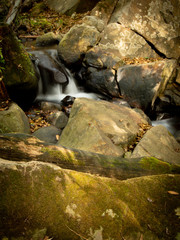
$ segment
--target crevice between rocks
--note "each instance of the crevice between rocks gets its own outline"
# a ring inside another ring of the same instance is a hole
[[[156,48],[154,44],[148,40],[145,38],[147,37],[145,37],[137,31],[133,29],[129,28],[129,29],[144,39],[151,48],[162,58],[167,58],[165,54],[164,54]],[[119,24],[123,26],[124,25],[120,23],[122,22],[116,22]]]
[[[121,97],[121,91],[120,87],[118,83],[117,76],[118,78],[117,74],[117,70],[115,68],[115,74],[114,78],[118,89],[119,94]]]
[[[147,43],[152,49],[153,50],[162,58],[167,58],[165,54],[164,54],[156,48],[154,44],[148,40],[141,34],[135,30],[131,29],[132,31],[144,39]]]

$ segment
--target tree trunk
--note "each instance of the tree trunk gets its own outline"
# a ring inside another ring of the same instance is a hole
[[[0,101],[5,101],[9,99],[9,97],[4,83],[3,80],[0,80]]]
[[[134,159],[130,158],[128,159],[119,157],[109,156],[88,152],[83,151],[75,149],[69,149],[53,145],[48,145],[34,137],[29,136],[31,135],[13,134],[5,134],[0,136],[0,156],[1,158],[13,161],[39,161],[53,163],[65,169],[70,169],[82,172],[88,172],[86,173],[96,174],[107,177],[113,177],[119,179],[125,179],[142,176],[149,175],[161,174],[166,173],[180,173],[180,166],[171,164],[151,157],[143,157]]]

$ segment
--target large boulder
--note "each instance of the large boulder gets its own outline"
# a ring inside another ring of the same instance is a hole
[[[141,177],[123,181],[107,178],[100,177],[69,170],[65,170],[52,164],[33,161],[27,163],[23,162],[16,162],[0,159],[0,239],[20,239],[24,240],[31,239],[49,239],[49,238],[65,240],[69,239],[76,240],[80,238],[92,240],[100,240],[111,239],[118,240],[123,238],[128,239],[175,239],[180,229],[179,220],[176,214],[177,209],[179,206],[180,176],[174,174]]]
[[[154,127],[147,131],[147,132],[143,137],[136,147],[133,152],[132,157],[133,158],[144,156],[152,156],[167,162],[176,164],[180,164],[180,145],[171,134],[164,126],[160,125]]]
[[[99,47],[101,48],[105,51],[107,52],[111,52],[115,55],[121,58],[130,57],[130,58],[139,57],[149,58],[150,57],[157,57],[157,55],[144,39],[143,37],[137,34],[131,30],[117,23],[111,23],[106,26],[106,27],[102,35],[101,42],[100,40]]]
[[[64,35],[64,36],[60,42],[58,48],[58,53],[60,58],[68,64],[73,64],[83,60],[82,59],[85,53],[93,46],[98,42],[99,38],[99,34],[100,34],[96,27],[87,25],[86,24],[82,24],[80,25],[76,25],[72,27],[68,33]]]
[[[165,95],[170,95],[172,100],[169,102],[169,106],[173,105],[178,106],[179,99],[178,94],[178,90],[173,94],[171,90],[175,91],[174,82],[176,74],[177,64],[176,60],[165,60],[157,61],[149,63],[130,65],[123,65],[123,61],[119,61],[119,64],[116,64],[111,55],[102,55],[98,58],[94,58],[90,53],[87,53],[89,60],[85,57],[86,64],[90,65],[86,70],[86,68],[82,71],[81,76],[88,87],[89,87],[95,91],[114,97],[122,97],[129,103],[131,107],[137,107],[147,112],[154,106],[157,98],[161,98]],[[105,68],[106,65],[113,68],[101,69],[101,67]],[[165,89],[169,85],[169,91]]]
[[[124,106],[120,106],[104,101],[99,101],[88,99],[82,98],[80,99],[76,99],[73,105],[68,123],[63,131],[60,139],[57,145],[62,145],[66,147],[74,148],[83,150],[93,152],[99,153],[107,155],[122,156],[124,153],[123,147],[125,147],[135,140],[137,134],[140,128],[139,124],[148,124],[147,118],[146,118],[138,112]]]
[[[28,54],[22,44],[18,40],[15,36],[9,26],[4,25],[0,25],[0,38],[2,38],[1,44],[2,48],[2,52],[5,62],[5,68],[3,71],[3,80],[10,96],[13,101],[17,102],[19,106],[24,107],[31,104],[35,98],[38,86],[38,81],[33,64]]]
[[[117,22],[128,28],[129,28],[136,32],[153,45],[158,51],[164,55],[169,58],[179,58],[180,54],[179,41],[180,34],[179,15],[180,15],[179,0],[170,1],[168,0],[160,0],[156,1],[152,0],[130,0],[128,1],[119,1],[113,14],[111,18],[111,22]]]
[[[139,65],[132,65],[121,67],[117,70],[117,80],[120,92],[124,99],[128,101],[129,104],[133,107],[137,107],[142,109],[146,111],[150,109],[154,104],[157,98],[163,95],[166,88],[167,84],[172,82],[176,72],[177,62],[174,60],[165,60],[161,61],[158,61],[151,63]]]
[[[26,133],[30,133],[30,129],[29,122],[27,117],[23,111],[17,104],[13,103],[12,103],[9,108],[8,110],[0,111],[0,133],[8,133],[13,132]]]

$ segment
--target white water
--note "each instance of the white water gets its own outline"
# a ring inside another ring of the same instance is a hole
[[[36,101],[41,101],[60,102],[61,100],[67,96],[71,96],[77,98],[84,97],[94,99],[98,99],[98,98],[97,94],[93,93],[88,93],[78,87],[70,71],[63,66],[64,71],[65,71],[68,78],[69,83],[65,86],[62,85],[58,83],[49,83],[48,85],[48,89],[44,94],[43,91],[43,84],[45,84],[45,80],[44,80],[40,77],[39,83],[37,96],[35,100]],[[50,50],[41,51],[43,50],[37,51],[33,51],[29,53],[36,55],[37,59],[41,57],[41,59],[42,59],[43,53],[46,58],[47,58],[47,56],[51,56],[56,63],[59,64],[57,58],[57,51],[54,49],[48,49]],[[45,63],[46,59],[41,60]],[[48,61],[46,66],[48,67]],[[39,72],[38,67],[37,70]],[[39,61],[38,59],[37,62]]]

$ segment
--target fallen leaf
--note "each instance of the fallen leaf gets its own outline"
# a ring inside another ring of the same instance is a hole
[[[175,195],[179,195],[179,193],[174,191],[168,191],[169,194]]]

